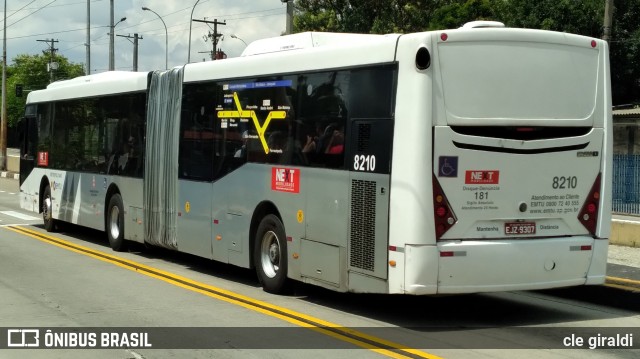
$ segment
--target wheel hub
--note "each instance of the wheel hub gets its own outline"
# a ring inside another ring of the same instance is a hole
[[[269,255],[270,259],[273,264],[277,264],[279,260],[279,252],[277,243],[272,243],[269,248]]]
[[[47,197],[44,202],[43,209],[43,216],[45,220],[49,220],[51,217],[51,199],[48,197]]]

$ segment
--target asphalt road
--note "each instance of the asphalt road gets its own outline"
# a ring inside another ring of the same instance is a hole
[[[184,357],[203,358],[288,357],[339,358],[367,357],[458,358],[480,357],[493,358],[637,358],[640,353],[640,301],[637,293],[604,286],[545,291],[426,297],[342,294],[300,284],[290,295],[278,296],[263,292],[253,272],[165,250],[135,246],[128,253],[111,252],[103,233],[74,227],[63,233],[48,233],[41,228],[36,214],[21,211],[17,205],[17,193],[9,182],[0,182],[0,236],[0,347],[11,329],[29,328],[44,331],[96,334],[98,343],[102,332],[122,334],[134,331],[148,333],[151,347],[104,349],[22,349],[0,350],[0,358],[167,358]],[[628,338],[633,335],[635,349],[610,349],[604,337]],[[590,343],[603,345],[588,350]],[[581,349],[564,349],[567,344]]]

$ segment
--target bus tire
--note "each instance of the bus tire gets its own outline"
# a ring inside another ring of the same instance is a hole
[[[111,248],[115,251],[122,251],[126,250],[126,242],[124,238],[124,211],[121,195],[115,192],[110,198],[106,214],[106,229],[107,235]]]
[[[44,227],[48,232],[53,232],[56,227],[56,222],[53,218],[52,213],[52,207],[53,209],[52,202],[51,191],[50,186],[47,185],[44,189],[43,193],[42,202],[42,212]]]
[[[258,278],[265,291],[271,293],[281,293],[285,291],[287,283],[287,247],[285,230],[281,220],[275,215],[269,214],[262,219],[257,229],[254,246],[254,263]]]

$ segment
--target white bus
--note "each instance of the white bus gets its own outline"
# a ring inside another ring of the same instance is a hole
[[[265,290],[280,293],[292,279],[343,292],[396,293],[417,295],[539,289],[604,283],[611,212],[611,96],[607,42],[565,33],[480,25],[457,29],[409,34],[375,35],[304,33],[256,41],[238,58],[190,64],[164,72],[142,73],[109,72],[54,83],[44,90],[31,92],[27,98],[21,173],[21,207],[43,214],[45,229],[55,231],[57,224],[68,222],[105,231],[113,250],[124,250],[128,241],[147,243],[255,270]]]

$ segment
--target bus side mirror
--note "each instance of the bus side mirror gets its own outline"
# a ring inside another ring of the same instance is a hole
[[[15,87],[15,96],[18,97],[22,97],[23,91],[23,85],[21,84],[16,84]]]

